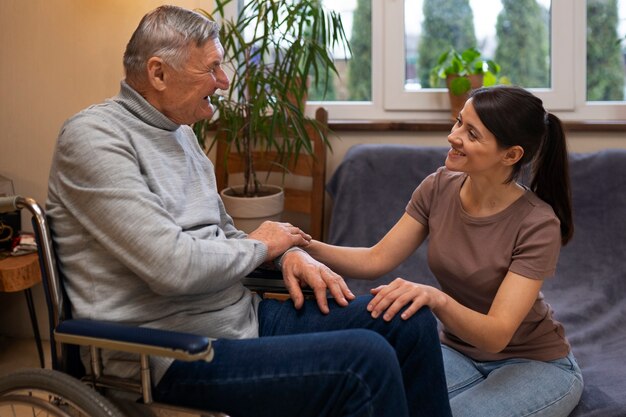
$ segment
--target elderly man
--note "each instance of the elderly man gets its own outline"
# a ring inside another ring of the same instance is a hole
[[[194,12],[174,6],[162,6],[145,15],[134,33],[124,54],[125,79],[117,96],[70,117],[61,130],[51,170],[47,208],[75,317],[93,318],[196,333],[214,338],[215,358],[211,363],[154,360],[155,398],[163,402],[205,409],[217,409],[236,416],[361,416],[450,415],[435,320],[427,309],[410,320],[388,322],[372,319],[366,309],[368,298],[354,298],[342,278],[301,250],[289,249],[308,244],[309,236],[290,224],[266,222],[248,236],[234,227],[217,193],[212,165],[198,145],[189,124],[214,114],[208,98],[218,89],[227,89],[229,81],[221,66],[224,57],[215,23]],[[240,279],[263,263],[283,255],[279,263],[293,301],[262,300],[242,286]],[[106,351],[104,373],[119,375],[128,374],[128,359]],[[316,300],[303,300],[301,285],[308,285],[316,291]],[[327,290],[334,300],[328,303]]]

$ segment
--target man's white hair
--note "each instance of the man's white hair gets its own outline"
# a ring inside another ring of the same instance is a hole
[[[157,8],[144,16],[132,36],[126,48],[123,61],[126,77],[134,79],[145,77],[146,63],[152,57],[157,56],[176,69],[180,69],[188,57],[190,44],[200,48],[209,40],[217,37],[219,33],[219,25],[215,22],[196,12],[176,6],[165,5]]]

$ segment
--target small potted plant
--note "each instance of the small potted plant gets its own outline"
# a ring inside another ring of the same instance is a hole
[[[325,130],[315,120],[305,114],[307,84],[330,79],[330,72],[337,73],[332,52],[335,47],[350,48],[339,14],[324,8],[320,0],[247,0],[235,18],[226,18],[224,9],[231,0],[214,0],[215,8],[212,12],[198,11],[221,24],[220,38],[225,51],[225,67],[232,81],[227,92],[213,102],[217,110],[214,119],[197,122],[193,127],[201,144],[209,133],[214,134],[209,149],[219,140],[227,142],[228,151],[237,151],[245,161],[244,185],[224,192],[248,198],[261,195],[265,190],[258,177],[253,156],[253,151],[265,151],[276,158],[271,163],[277,170],[285,172],[289,161],[303,152],[313,156],[313,148],[310,133],[311,126],[317,126],[325,145],[330,147]],[[216,155],[216,158],[227,158],[227,155]],[[324,91],[327,85],[320,82]]]
[[[441,55],[435,67],[431,68],[430,83],[432,87],[436,87],[441,80],[445,80],[449,93],[451,105],[451,115],[453,119],[457,117],[464,104],[468,97],[470,90],[484,86],[489,86],[494,85],[499,81],[498,76],[500,72],[500,66],[492,60],[484,59],[479,51],[475,48],[469,48],[461,52],[456,51],[454,48],[450,48]]]

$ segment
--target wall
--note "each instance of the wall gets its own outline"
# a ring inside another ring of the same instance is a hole
[[[122,55],[127,42],[142,16],[148,11],[166,2],[160,0],[0,0],[0,175],[13,179],[16,192],[44,202],[46,197],[47,178],[56,137],[64,120],[84,107],[116,94],[123,76]],[[23,294],[0,294],[0,335],[30,336],[31,332]],[[170,0],[166,3],[191,8],[211,8],[211,0]],[[35,287],[34,294],[41,324],[45,318],[41,287]],[[30,227],[24,218],[24,227]]]
[[[144,13],[163,2],[156,0],[0,0],[0,175],[13,179],[16,192],[30,196],[42,202],[46,200],[46,187],[52,152],[59,129],[65,119],[85,107],[117,93],[122,74],[121,57],[127,41]],[[334,152],[329,156],[327,170],[329,177],[352,144],[380,142],[435,145],[445,144],[445,135],[403,133],[382,135],[378,134],[346,133],[334,142]],[[22,294],[0,294],[0,335],[29,336],[31,332]],[[599,135],[579,134],[571,136],[571,150],[584,152],[609,147],[626,147],[626,141],[620,133]],[[198,7],[210,8],[210,0],[170,0],[169,3],[191,8]],[[34,292],[41,324],[45,318],[41,289],[37,287]]]

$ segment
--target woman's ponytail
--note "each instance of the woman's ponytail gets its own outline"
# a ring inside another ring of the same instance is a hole
[[[536,195],[552,207],[561,224],[561,241],[564,246],[573,236],[573,225],[568,156],[565,136],[561,122],[558,117],[545,111],[541,100],[523,88],[512,86],[481,87],[470,94],[475,110],[483,124],[495,137],[501,150],[514,146],[521,146],[524,150],[524,155],[513,167],[507,182],[515,180],[521,175],[522,166],[530,165],[532,169],[530,188]]]
[[[569,176],[569,168],[567,146],[563,129],[560,119],[551,113],[546,113],[544,119],[547,128],[544,137],[532,164],[532,177],[530,188],[541,199],[551,205],[560,221],[562,244],[564,245],[572,238],[574,229],[572,212],[571,191]]]

